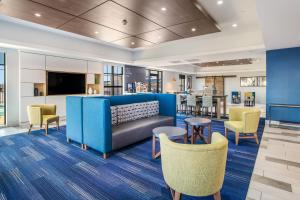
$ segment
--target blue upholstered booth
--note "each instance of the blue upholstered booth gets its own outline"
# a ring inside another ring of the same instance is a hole
[[[67,97],[67,137],[72,140],[79,142],[103,153],[107,153],[112,151],[112,132],[111,113],[110,106],[145,102],[159,100],[159,115],[173,117],[173,125],[176,125],[176,96],[172,94],[137,94],[135,95],[93,97]],[[74,116],[79,115],[81,116]]]
[[[68,140],[72,140],[81,144],[83,144],[83,121],[82,114],[83,110],[82,107],[82,103],[83,97],[75,96],[67,96],[66,101],[66,120],[67,124],[66,131],[67,136],[66,134]]]

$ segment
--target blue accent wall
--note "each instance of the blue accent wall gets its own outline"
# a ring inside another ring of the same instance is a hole
[[[275,50],[267,51],[266,57],[267,59],[267,98],[266,100],[267,104],[267,116],[269,116],[269,103],[284,104],[300,104],[300,47],[294,48]],[[300,109],[290,108],[272,108],[272,120],[284,121],[291,122],[300,122]]]

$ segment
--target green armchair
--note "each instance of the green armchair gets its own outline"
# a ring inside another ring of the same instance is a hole
[[[57,128],[58,130],[59,128],[59,117],[60,116],[56,115],[56,105],[46,104],[41,104],[37,105],[33,105],[27,106],[27,111],[29,123],[30,124],[28,134],[30,133],[33,126],[36,125],[40,126],[41,128],[44,124],[45,126],[45,131],[47,136],[48,134],[48,127],[50,123],[56,122]]]
[[[229,121],[225,121],[224,123],[225,129],[225,135],[227,138],[228,132],[229,131],[233,131],[235,134],[235,140],[237,146],[239,142],[239,139],[253,138],[255,139],[257,144],[259,143],[257,135],[257,131],[259,123],[261,113],[260,110],[253,108],[242,108],[238,107],[236,108],[230,108],[229,113]],[[246,136],[240,136],[240,133],[247,134]]]
[[[182,194],[194,196],[203,196],[214,195],[214,200],[221,200],[220,190],[221,190],[223,184],[226,164],[227,157],[228,143],[227,139],[219,133],[213,133],[211,144],[196,145],[190,144],[182,144],[171,142],[165,134],[160,134],[161,156],[163,175],[167,185],[170,187],[172,196],[174,200],[179,200]]]

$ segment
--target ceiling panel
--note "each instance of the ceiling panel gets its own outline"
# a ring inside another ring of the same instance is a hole
[[[112,42],[114,43],[121,46],[129,48],[133,48],[144,47],[152,45],[152,43],[135,37],[130,37],[126,38]]]
[[[25,20],[52,27],[57,27],[60,25],[73,18],[73,16],[63,13],[53,9],[31,1],[25,0],[2,0],[0,4],[0,13],[3,14]],[[34,15],[36,14],[40,14],[40,16],[38,17]]]
[[[149,41],[153,43],[161,43],[169,41],[181,39],[182,37],[179,36],[166,29],[162,28],[164,29],[161,29],[145,33],[136,36],[138,37],[145,40]]]
[[[67,23],[63,25],[60,29],[82,35],[93,38],[98,39],[109,42],[121,39],[127,37],[129,37],[129,35],[125,34],[109,28],[90,22],[83,19],[76,18]]]
[[[125,8],[113,2],[109,1],[105,3],[92,10],[81,16],[83,18],[106,26],[123,32],[126,33],[134,35],[150,31],[161,28],[161,27],[150,21]],[[127,24],[125,26],[122,22],[124,19],[127,20]]]
[[[229,60],[218,61],[210,62],[208,62],[195,64],[201,67],[210,67],[223,66],[240,65],[248,65],[253,63],[253,59],[251,58],[247,58],[243,59]]]
[[[95,7],[100,4],[105,2],[106,0],[63,0],[31,0],[45,5],[62,11],[77,16]]]
[[[113,0],[116,2],[126,7],[131,10],[132,10],[149,19],[163,26],[169,26],[199,19],[203,19],[207,17],[195,6],[191,0]],[[161,9],[166,8],[163,10]]]
[[[209,21],[205,20],[199,20],[191,22],[190,22],[168,27],[166,28],[177,34],[183,37],[191,37],[208,34],[211,33],[219,32],[220,31],[214,24]]]

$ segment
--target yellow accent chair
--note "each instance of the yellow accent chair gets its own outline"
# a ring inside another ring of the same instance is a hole
[[[221,200],[221,196],[220,191],[222,187],[224,179],[227,156],[228,145],[228,141],[224,136],[219,133],[213,133],[211,144],[182,144],[173,142],[164,134],[159,134],[160,140],[162,169],[165,182],[170,188],[173,200],[179,200],[182,194],[199,197],[213,195],[215,200]]]
[[[38,125],[42,128],[43,124],[45,127],[45,131],[47,136],[48,134],[48,128],[50,123],[56,122],[57,128],[58,130],[59,128],[59,117],[60,116],[56,115],[56,105],[48,104],[39,104],[35,105],[31,105],[27,106],[27,110],[28,118],[30,124],[28,134],[30,133],[32,128],[34,125]]]
[[[261,113],[260,110],[253,108],[244,108],[239,107],[235,108],[230,108],[229,113],[229,121],[225,121],[224,123],[225,129],[225,137],[227,137],[228,133],[228,131],[233,131],[235,134],[235,140],[237,146],[239,142],[239,139],[253,138],[255,139],[257,144],[259,144],[258,138],[257,135],[257,131],[259,123]],[[240,136],[241,132],[243,134],[248,134],[245,136]]]

